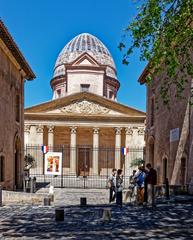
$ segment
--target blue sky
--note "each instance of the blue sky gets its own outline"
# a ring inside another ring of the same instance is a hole
[[[62,48],[75,36],[83,32],[87,32],[92,34],[99,38],[107,47],[111,53],[114,59],[117,68],[118,78],[121,84],[118,96],[118,101],[122,103],[139,109],[145,111],[146,105],[146,93],[145,86],[141,86],[137,81],[145,66],[145,63],[139,61],[137,52],[132,56],[130,65],[126,66],[122,65],[122,54],[117,47],[122,38],[124,28],[128,25],[128,22],[136,15],[136,6],[132,0],[70,0],[8,0],[0,0],[0,16],[9,30],[14,39],[36,75],[36,80],[25,82],[25,107],[35,105],[52,99],[52,91],[50,85],[50,81],[52,77],[54,65],[57,57]]]

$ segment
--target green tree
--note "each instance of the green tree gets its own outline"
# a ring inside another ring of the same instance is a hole
[[[164,104],[169,104],[169,93],[173,85],[176,90],[174,97],[181,98],[186,84],[191,77],[193,77],[193,62],[192,57],[193,51],[193,0],[136,0],[137,4],[140,4],[137,15],[129,24],[125,31],[122,41],[119,46],[120,50],[124,51],[123,60],[123,64],[129,65],[129,58],[135,48],[140,49],[140,60],[149,62],[148,67],[148,75],[146,79],[147,84],[153,80],[153,75],[159,75],[159,73],[165,71],[165,75],[161,81],[160,94]],[[180,78],[179,75],[179,70],[180,72]]]
[[[27,154],[26,156],[25,154],[24,161],[24,169],[28,170],[29,169],[35,166],[35,161],[34,157],[29,154]]]
[[[145,161],[141,158],[135,158],[137,159],[133,159],[131,162],[130,168],[131,167],[137,167],[141,165],[144,165]]]

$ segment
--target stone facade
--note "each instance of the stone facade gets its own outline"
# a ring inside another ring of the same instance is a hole
[[[54,100],[25,110],[25,134],[26,144],[36,145],[39,150],[34,153],[34,156],[38,162],[42,162],[41,145],[48,145],[50,150],[60,151],[64,150],[63,173],[68,175],[73,174],[78,176],[84,174],[81,171],[81,165],[82,161],[88,161],[89,168],[86,174],[101,176],[106,174],[107,168],[124,168],[125,174],[130,175],[132,171],[130,167],[132,160],[137,156],[143,158],[144,136],[144,127],[145,113],[125,106],[118,103],[93,94],[84,92]],[[125,159],[121,153],[121,147],[129,147],[131,151]],[[43,175],[43,166],[39,166],[40,168],[35,171]],[[131,149],[140,149],[141,153],[133,152]],[[86,158],[81,159],[83,154]],[[108,156],[105,155],[108,149]],[[108,158],[108,163],[104,160]],[[58,109],[66,109],[61,111]]]
[[[132,149],[128,157],[124,157],[121,153],[121,147],[137,148],[141,149],[142,155],[138,156],[143,158],[144,136],[144,127],[145,113],[143,112],[121,104],[116,101],[117,92],[119,88],[120,84],[117,78],[115,65],[112,57],[107,48],[95,37],[89,34],[80,34],[67,44],[58,56],[54,69],[54,75],[51,81],[51,86],[53,90],[53,100],[25,110],[25,123],[26,127],[25,136],[25,144],[38,145],[35,157],[37,162],[36,169],[30,171],[34,173],[38,171],[41,176],[44,172],[42,168],[43,157],[40,149],[41,145],[49,145],[51,150],[63,152],[63,162],[62,173],[65,175],[82,176],[85,174],[89,176],[105,176],[109,174],[112,168],[123,168],[127,175],[131,174],[131,161],[137,157],[137,149],[136,154],[132,154]]]
[[[12,190],[16,188],[21,187],[22,182],[23,166],[23,155],[24,133],[24,79],[32,79],[35,77],[25,60],[19,51],[13,40],[4,25],[2,21],[0,21],[0,87],[1,91],[0,98],[0,163],[0,183],[3,188],[7,189]]]
[[[175,185],[177,184],[184,185],[190,182],[193,173],[191,152],[192,132],[192,125],[191,106],[189,105],[191,85],[191,78],[185,86],[185,89],[183,93],[183,99],[175,99],[175,88],[173,87],[170,92],[170,101],[169,108],[162,103],[162,99],[160,97],[160,90],[161,80],[165,73],[162,73],[159,77],[155,75],[152,84],[147,84],[147,112],[145,136],[146,146],[146,162],[150,162],[158,172],[158,180],[160,184],[164,182],[167,177],[169,180],[170,184]],[[142,74],[139,80],[141,84],[145,83],[145,80],[148,73],[148,66]]]

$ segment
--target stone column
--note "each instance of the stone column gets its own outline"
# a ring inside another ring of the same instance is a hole
[[[99,146],[99,128],[93,128],[93,173],[94,175],[98,175],[98,162]]]
[[[25,146],[30,144],[30,129],[31,125],[26,125],[25,123],[24,128],[24,146],[27,147]]]
[[[39,145],[43,145],[43,132],[44,126],[43,125],[39,125],[37,126],[36,127],[36,135],[37,139],[36,137],[36,143]]]
[[[130,148],[132,148],[132,144],[133,132],[132,128],[128,127],[126,128],[125,129],[125,147],[128,147],[129,148],[129,152],[125,157],[125,174],[126,176],[130,176],[132,172],[132,170],[130,166],[131,166],[131,164],[132,158],[131,160],[132,154],[130,152]]]
[[[43,174],[44,171],[43,166],[43,155],[41,149],[42,144],[43,146],[43,131],[44,127],[43,125],[40,125],[36,126],[36,144],[39,145],[36,156],[35,157],[36,163],[37,165],[36,169],[33,169],[32,167],[32,171],[36,171],[36,174]]]
[[[48,131],[48,146],[52,148],[53,148],[54,144],[54,126],[53,125],[49,125],[48,127],[47,125]]]
[[[116,128],[115,129],[115,135],[116,133],[115,138],[115,167],[116,169],[120,169],[121,165],[120,156],[121,158],[121,132],[122,128],[118,127]]]
[[[75,126],[71,127],[70,126],[71,131],[70,146],[70,173],[74,175],[75,173],[76,175],[76,135],[77,127],[73,127]]]

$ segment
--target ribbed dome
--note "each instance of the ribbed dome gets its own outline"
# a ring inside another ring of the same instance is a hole
[[[116,69],[115,66],[113,59],[110,53],[103,43],[93,35],[86,33],[82,33],[74,38],[63,48],[58,57],[55,65],[54,72],[54,77],[65,73],[65,68],[64,64],[72,62],[84,52],[86,52],[92,56],[97,62],[103,65],[107,65],[111,67],[112,68],[107,68],[107,75],[109,75],[115,78],[116,78],[116,75],[114,70]]]

